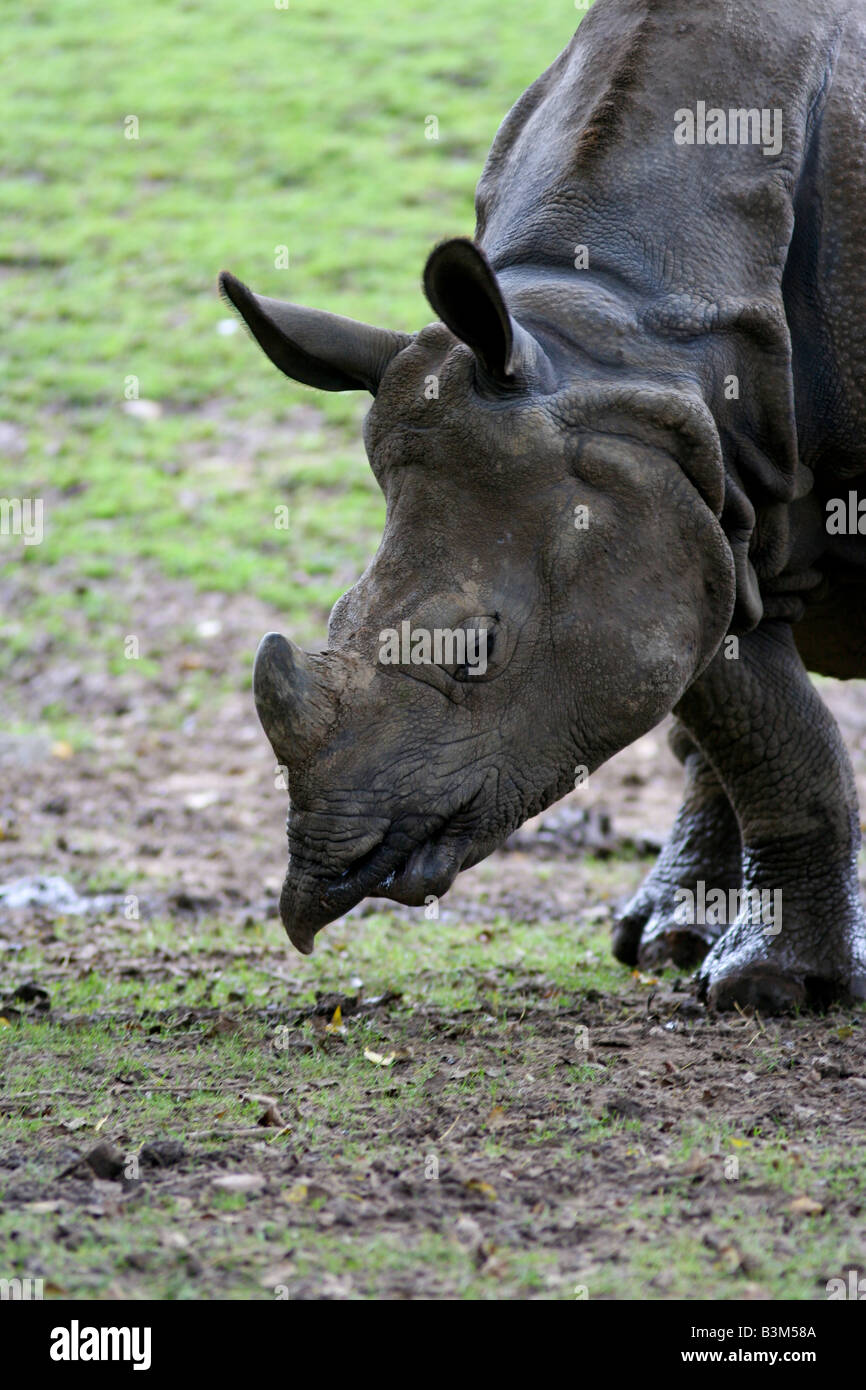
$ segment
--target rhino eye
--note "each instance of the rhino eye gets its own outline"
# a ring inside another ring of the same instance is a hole
[[[455,679],[463,681],[468,681],[480,678],[484,672],[480,672],[479,659],[473,663],[467,662],[455,667],[453,674]],[[473,650],[477,656],[482,653],[485,659],[484,665],[489,665],[492,658],[495,645],[495,633],[492,629],[488,629],[486,635],[486,641]]]
[[[466,639],[466,660],[446,668],[455,680],[468,683],[483,680],[489,673],[493,658],[497,640],[497,632],[494,619],[487,618],[472,620],[462,625],[467,634]]]

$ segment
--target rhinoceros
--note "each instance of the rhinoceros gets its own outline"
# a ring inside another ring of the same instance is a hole
[[[516,103],[498,130],[477,190],[475,235],[435,245],[422,278],[436,321],[409,335],[257,295],[225,272],[221,288],[273,363],[294,380],[322,390],[371,392],[363,439],[387,506],[383,541],[363,576],[333,607],[326,650],[308,654],[273,632],[260,643],[252,681],[259,718],[289,782],[289,865],[279,909],[292,943],[309,953],[317,931],[370,894],[417,906],[445,893],[460,871],[483,860],[515,830],[673,712],[672,745],[685,770],[685,800],[656,866],[615,924],[613,952],[625,964],[694,966],[700,995],[717,1009],[751,1006],[770,1012],[866,997],[866,923],[857,880],[860,822],[853,770],[837,725],[806,673],[866,677],[866,82],[866,3],[849,0],[597,0],[566,49]],[[684,914],[687,896],[711,891],[734,899],[734,913]]]

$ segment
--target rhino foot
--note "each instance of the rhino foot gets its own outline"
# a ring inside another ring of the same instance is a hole
[[[822,907],[787,919],[778,935],[769,935],[762,923],[740,918],[711,950],[696,977],[699,996],[714,1010],[754,1009],[767,1014],[787,1013],[797,1009],[824,1010],[838,1003],[846,1004],[866,998],[866,920],[859,903],[847,901],[832,914],[833,920],[829,927]]]
[[[613,938],[613,955],[623,963],[646,970],[662,968],[670,963],[681,969],[693,969],[702,961],[720,935],[721,929],[711,924],[684,924],[677,919],[676,913],[679,901],[676,895],[682,887],[694,891],[695,877],[687,884],[671,883],[653,871],[625,908],[616,925]]]

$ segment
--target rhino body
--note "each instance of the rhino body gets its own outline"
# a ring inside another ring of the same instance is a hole
[[[289,867],[280,910],[292,941],[307,952],[318,929],[370,893],[415,905],[446,891],[458,871],[484,858],[517,826],[673,711],[673,746],[686,771],[685,801],[657,865],[618,923],[613,949],[624,962],[698,964],[700,990],[718,1008],[753,1004],[770,1010],[866,995],[866,925],[856,876],[861,826],[851,765],[836,725],[805,673],[866,677],[866,459],[866,2],[839,0],[598,0],[568,47],[520,99],[500,127],[478,187],[476,239],[444,242],[429,256],[423,284],[439,320],[410,336],[256,296],[229,275],[222,286],[272,360],[291,377],[323,389],[367,389],[376,396],[364,428],[369,459],[387,500],[386,532],[374,561],[332,612],[327,651],[307,655],[273,633],[261,643],[253,682],[259,714],[278,759],[290,768]],[[407,624],[410,634],[445,630],[483,634],[485,669],[437,659],[383,661],[383,634]],[[683,901],[708,888],[741,904],[736,920],[683,920]]]

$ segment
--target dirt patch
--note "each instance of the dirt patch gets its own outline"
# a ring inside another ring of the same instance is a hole
[[[34,1272],[49,1271],[64,1291],[53,1242],[76,1252],[92,1228],[137,1223],[114,1263],[77,1261],[77,1289],[103,1296],[130,1297],[158,1277],[184,1277],[202,1294],[306,1298],[484,1296],[597,1297],[773,1297],[768,1267],[795,1266],[800,1276],[794,1297],[823,1297],[826,1284],[863,1251],[863,1193],[846,1189],[832,1166],[816,1177],[815,1163],[829,1125],[837,1148],[858,1151],[866,1115],[866,1036],[841,1015],[819,1021],[710,1021],[685,992],[637,984],[622,999],[583,997],[564,1005],[549,981],[531,974],[503,992],[508,1001],[492,1014],[493,976],[478,979],[478,1007],[452,1012],[389,998],[358,1008],[358,1000],[325,998],[315,1011],[270,1012],[265,1032],[250,1008],[235,1017],[204,1010],[110,1019],[124,1056],[112,1079],[111,1144],[81,1145],[57,1132],[70,1097],[33,1093],[1,1102],[42,1120],[41,1148],[6,1151],[0,1164],[4,1208],[49,1217],[51,1236]],[[143,1086],[183,1113],[195,1091],[248,1098],[249,1122],[188,1128],[181,1143],[156,1134],[129,1148]],[[251,1046],[273,1057],[268,1094],[255,1074],[219,1073],[208,1039],[231,1027]],[[368,1088],[334,1114],[343,1061],[372,1026],[376,1036]],[[798,1253],[805,1223],[830,1220],[846,1240],[804,1272]],[[691,1252],[688,1269],[654,1259],[654,1250],[675,1238]],[[177,1214],[174,1235],[149,1233],[143,1217],[168,1206]],[[427,1238],[452,1259],[401,1261],[395,1252],[422,1249]],[[365,1267],[364,1250],[375,1240],[381,1264]],[[340,1001],[346,1025],[326,1031]],[[304,1073],[311,1053],[330,1070]],[[231,1211],[216,1204],[219,1193],[239,1200]],[[703,1135],[684,1151],[683,1132]],[[75,1020],[57,1019],[59,1039]],[[536,1262],[530,1277],[522,1261],[531,1254]],[[781,1133],[770,1160],[764,1150]]]

